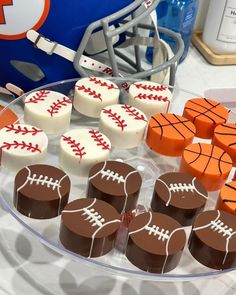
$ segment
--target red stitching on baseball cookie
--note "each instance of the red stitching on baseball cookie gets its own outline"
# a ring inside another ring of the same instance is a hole
[[[97,146],[102,146],[102,149],[105,150],[110,150],[110,146],[109,143],[108,143],[104,140],[103,136],[100,132],[93,129],[92,128],[89,132],[91,135],[91,139],[92,137],[97,144]]]
[[[124,119],[123,118],[122,120],[120,115],[117,115],[117,113],[113,113],[111,109],[107,110],[105,109],[103,109],[104,114],[108,114],[108,118],[109,116],[114,122],[115,120],[116,125],[121,128],[122,132],[126,126],[127,128],[127,124],[126,124]]]
[[[75,155],[80,157],[80,161],[82,159],[85,154],[86,156],[85,147],[80,147],[80,143],[78,141],[76,144],[76,141],[71,139],[71,137],[62,136],[64,141],[67,142],[67,143],[71,148]]]
[[[96,91],[95,90],[91,90],[91,88],[89,87],[87,88],[83,85],[79,86],[76,86],[77,89],[83,91],[88,94],[88,95],[94,97],[92,98],[99,99],[101,101],[102,101],[101,94],[102,93],[96,93]]]
[[[155,86],[143,84],[139,83],[140,84],[134,84],[136,88],[145,90],[154,91],[163,91],[167,89],[168,88],[162,85],[157,85]]]
[[[57,114],[62,107],[72,103],[71,100],[65,97],[64,96],[62,100],[59,100],[58,98],[57,102],[55,102],[49,107],[51,108],[46,110],[48,111],[52,118],[54,114]]]
[[[129,115],[129,116],[133,116],[135,120],[142,120],[146,122],[147,121],[144,116],[145,115],[140,114],[138,110],[134,108],[131,107],[133,106],[126,104],[122,106],[123,110],[124,108],[125,110]]]
[[[33,125],[31,130],[29,129],[25,126],[23,128],[19,125],[15,125],[11,124],[13,125],[9,125],[4,128],[6,128],[6,132],[10,132],[12,131],[16,134],[26,135],[27,134],[31,134],[33,136],[37,135],[39,133],[43,132],[43,130],[38,129],[35,127]]]
[[[146,99],[157,101],[160,101],[169,102],[168,98],[167,97],[157,96],[159,95],[147,94],[149,95],[140,93],[138,95],[133,98]]]
[[[104,82],[95,77],[90,77],[89,80],[90,81],[95,83],[96,84],[100,85],[102,87],[107,87],[107,89],[118,89],[118,87],[117,87],[113,84],[108,84],[108,83],[104,81]]]
[[[47,96],[50,92],[51,91],[42,90],[37,92],[36,91],[35,95],[34,95],[27,101],[24,103],[33,103],[37,104],[40,101],[44,101]]]
[[[37,144],[33,145],[30,141],[28,144],[24,141],[20,142],[18,142],[15,140],[14,139],[13,143],[3,142],[4,145],[0,147],[2,148],[0,149],[7,148],[5,149],[10,150],[11,148],[15,149],[20,148],[21,150],[26,149],[27,151],[31,151],[32,153],[35,152],[40,152],[41,154],[41,150],[39,149],[39,145]]]

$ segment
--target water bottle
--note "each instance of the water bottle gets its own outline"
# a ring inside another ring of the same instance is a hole
[[[174,31],[180,33],[182,38],[184,42],[184,52],[180,60],[181,63],[185,58],[187,54],[191,40],[194,25],[197,13],[198,5],[198,0],[162,0],[158,5],[156,9],[157,13],[158,22],[158,26],[164,27]],[[170,46],[173,52],[176,52],[176,45],[174,40],[166,34],[160,33],[160,38],[167,42]],[[148,47],[146,53],[146,57],[149,62],[152,63],[153,49],[154,48]],[[153,37],[155,32],[151,31],[149,36]]]

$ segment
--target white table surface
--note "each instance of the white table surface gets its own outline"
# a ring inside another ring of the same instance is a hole
[[[211,294],[218,295],[231,295],[236,294],[236,272],[232,273],[213,279],[204,279],[187,282],[151,282],[112,276],[106,273],[81,265],[61,256],[53,251],[48,249],[32,236],[8,214],[0,208],[0,295],[4,294],[19,295],[28,294],[33,295],[44,294],[48,295],[55,294],[76,295],[74,294],[89,295],[106,295],[110,294],[115,295],[179,295],[183,294],[192,295],[207,295]],[[208,88],[215,88],[236,87],[236,66],[215,66],[209,65],[197,51],[191,47],[189,54],[184,62],[179,66],[176,81],[176,86],[191,90],[197,93],[201,93]]]

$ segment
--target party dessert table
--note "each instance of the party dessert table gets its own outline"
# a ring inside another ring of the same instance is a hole
[[[99,271],[84,264],[72,261],[71,259],[64,257],[43,245],[5,211],[1,208],[0,215],[0,294],[35,294],[87,294],[91,295],[96,294],[115,294],[119,295],[154,294],[203,294],[230,295],[236,293],[236,285],[234,281],[235,272],[230,273],[219,276],[217,279],[211,278],[194,280],[182,282],[181,279],[178,281],[157,282],[135,279],[119,275],[115,276],[105,271]],[[190,48],[189,54],[185,61],[179,66],[176,79],[176,86],[185,89],[190,90],[197,94],[203,94],[204,90],[211,88],[236,88],[236,66],[226,66],[218,67],[207,64],[200,54],[194,48]],[[44,235],[49,237],[53,229],[49,224]],[[174,107],[178,108],[177,103]]]

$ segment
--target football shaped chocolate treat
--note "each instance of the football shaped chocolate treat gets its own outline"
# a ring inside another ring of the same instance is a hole
[[[19,212],[28,217],[38,219],[45,219],[55,217],[59,215],[67,203],[69,196],[71,183],[69,177],[61,170],[53,166],[37,164],[25,167],[18,172],[15,178],[14,199],[14,205]]]
[[[162,273],[169,272],[177,266],[180,260],[186,241],[186,235],[183,227],[174,219],[166,215],[159,213],[147,212],[137,216],[130,222],[128,230],[128,241],[126,251],[126,256],[130,262],[139,268],[145,271],[155,273]]]
[[[116,209],[107,203],[100,200],[88,198],[81,198],[83,199],[78,199],[68,204],[62,212],[60,232],[60,241],[66,249],[86,257],[96,257],[104,255],[109,252],[113,248],[117,231],[121,223],[120,216],[116,210]]]
[[[89,173],[89,180],[87,194],[88,197],[96,198],[105,201],[115,207],[119,213],[122,213],[132,211],[136,206],[141,185],[142,181],[140,173],[135,169],[129,165],[125,163],[117,161],[107,161],[96,164],[92,167]]]
[[[173,172],[169,172],[159,177],[156,181],[153,195],[151,203],[151,209],[156,212],[166,214],[174,218],[184,226],[191,225],[193,220],[197,214],[201,212],[203,209],[207,200],[208,193],[201,183],[194,177],[189,174],[183,173]]]
[[[210,211],[206,211],[198,215],[194,223],[189,241],[189,248],[190,252],[195,259],[202,264],[208,267],[216,269],[225,269],[233,267],[236,267],[236,217],[226,212],[218,210],[212,210]]]

